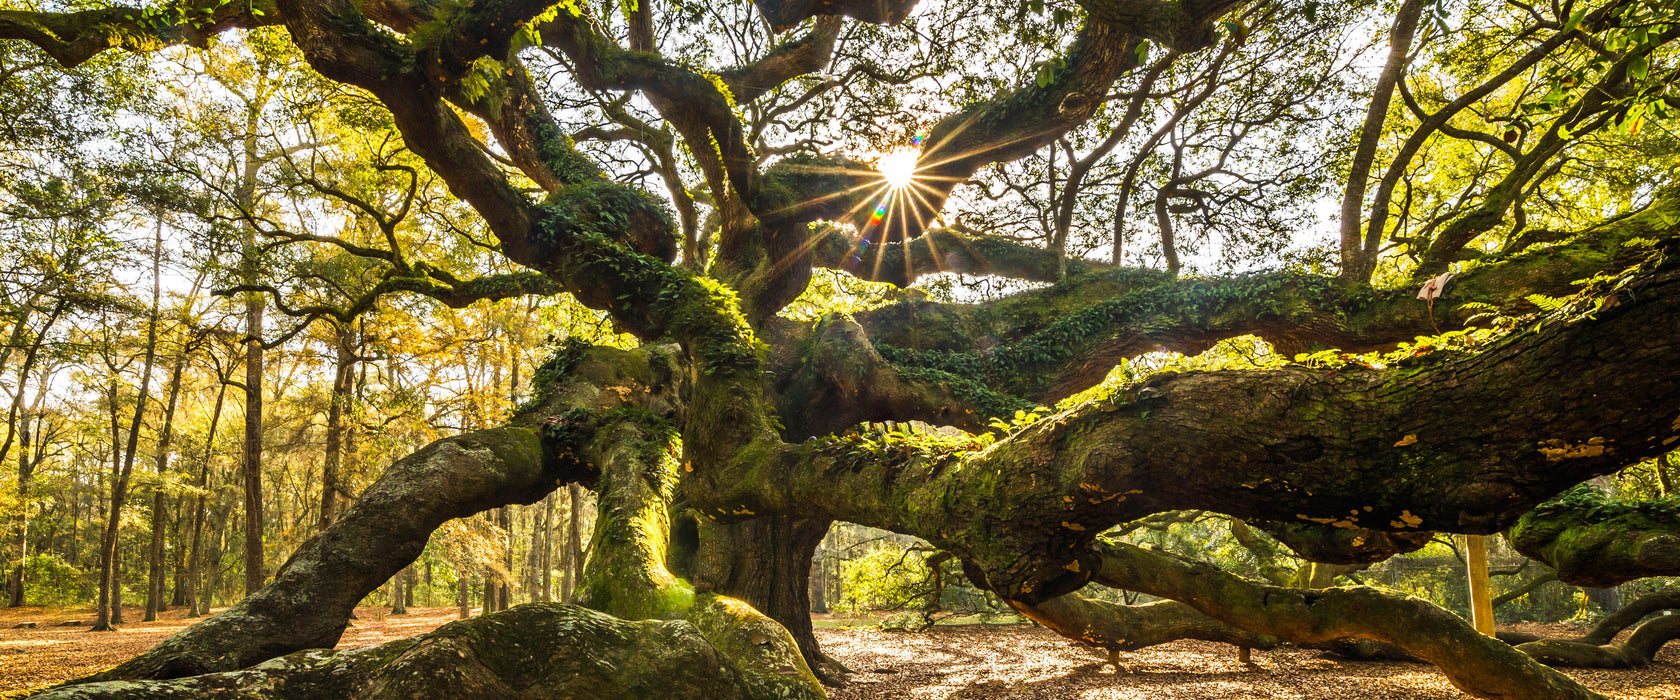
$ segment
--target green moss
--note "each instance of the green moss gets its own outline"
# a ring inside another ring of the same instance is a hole
[[[820,700],[826,696],[820,684],[807,666],[797,646],[785,628],[739,600],[707,593],[698,597],[686,617],[736,670],[749,698],[756,700]]]
[[[643,223],[669,230],[675,226],[672,214],[663,201],[642,189],[629,185],[602,179],[592,179],[576,183],[552,193],[544,203],[550,225],[575,233],[597,233],[612,237],[622,237],[625,232]]]

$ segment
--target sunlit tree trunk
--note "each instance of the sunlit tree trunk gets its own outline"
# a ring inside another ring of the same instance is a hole
[[[563,601],[570,602],[574,599],[577,583],[581,578],[584,565],[581,540],[582,487],[575,483],[568,486],[570,510],[568,521],[567,564],[563,584]]]
[[[31,456],[32,435],[30,429],[31,414],[22,410],[27,380],[36,365],[49,330],[65,309],[67,302],[61,300],[54,305],[45,322],[26,352],[24,360],[20,367],[8,416],[8,433],[5,443],[0,446],[0,463],[4,463],[6,453],[11,447],[14,435],[19,439],[18,482],[18,497],[21,503],[15,525],[17,532],[17,561],[8,578],[8,607],[18,607],[24,605],[25,571],[28,557],[29,499],[35,464]],[[27,315],[23,315],[12,335],[15,342],[21,342],[21,333],[26,327]],[[45,392],[46,378],[42,377],[41,395]]]

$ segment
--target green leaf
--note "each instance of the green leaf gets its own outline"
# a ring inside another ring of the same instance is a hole
[[[1570,31],[1576,29],[1583,20],[1588,12],[1588,7],[1582,7],[1571,16],[1564,26],[1563,31]]]

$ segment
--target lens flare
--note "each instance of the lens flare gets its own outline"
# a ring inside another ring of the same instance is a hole
[[[876,168],[892,188],[896,189],[908,186],[914,178],[919,155],[919,151],[913,149],[905,148],[893,151],[881,157],[876,164]]]

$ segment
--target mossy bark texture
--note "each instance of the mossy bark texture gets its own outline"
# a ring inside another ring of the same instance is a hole
[[[403,700],[477,698],[580,700],[614,700],[747,698],[769,700],[800,696],[757,692],[765,683],[742,673],[696,625],[682,620],[626,620],[572,605],[533,602],[502,612],[450,623],[428,634],[375,647],[339,652],[324,650],[300,651],[241,671],[209,674],[171,681],[108,681],[63,687],[36,696],[56,700],[89,700],[97,698],[268,698],[298,700],[356,698]]]

